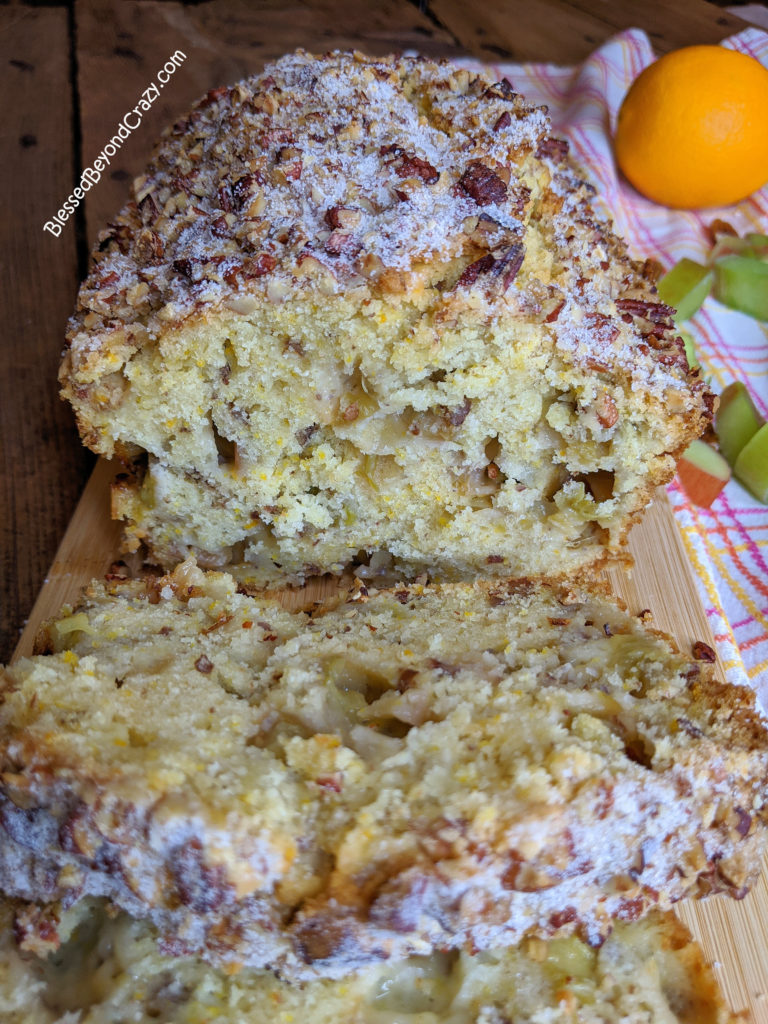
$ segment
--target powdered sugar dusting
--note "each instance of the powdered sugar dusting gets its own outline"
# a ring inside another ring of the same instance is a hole
[[[526,196],[515,174],[549,128],[546,115],[481,75],[415,58],[375,60],[337,52],[318,60],[300,51],[267,67],[262,75],[211,93],[169,131],[146,175],[135,182],[134,198],[101,237],[96,267],[81,291],[80,304],[87,329],[107,319],[138,319],[155,329],[159,320],[177,318],[236,289],[248,289],[261,277],[322,278],[326,291],[377,280],[388,270],[400,273],[476,251],[464,225],[484,205],[460,187],[461,176],[474,160],[509,179],[493,215],[511,231],[520,231]]]

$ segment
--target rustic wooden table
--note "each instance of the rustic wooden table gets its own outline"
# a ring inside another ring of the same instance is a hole
[[[575,63],[615,31],[635,25],[649,32],[659,53],[690,43],[715,42],[743,27],[742,22],[706,0],[645,0],[492,0],[483,4],[458,0],[367,0],[211,0],[190,4],[152,0],[49,0],[44,4],[12,4],[0,7],[3,47],[2,94],[5,98],[2,233],[0,286],[6,319],[2,342],[4,372],[0,376],[0,662],[9,657],[91,468],[92,460],[78,443],[71,413],[57,398],[56,374],[66,322],[97,231],[124,202],[130,179],[140,171],[159,131],[207,89],[259,71],[264,62],[300,45],[314,51],[350,47],[378,54],[411,47],[431,55],[473,54],[481,58]],[[171,55],[181,49],[187,57],[58,238],[43,229],[133,105]]]
[[[66,322],[97,231],[124,202],[130,180],[141,171],[157,134],[208,89],[260,70],[264,62],[300,45],[315,51],[350,47],[378,54],[408,48],[443,57],[468,53],[487,60],[531,60],[576,63],[616,31],[634,26],[647,30],[659,53],[690,43],[715,42],[744,28],[744,23],[705,0],[486,0],[485,5],[461,0],[431,0],[418,6],[405,0],[215,0],[185,4],[171,0],[30,0],[29,4],[0,4],[4,45],[5,147],[0,287],[7,312],[5,373],[0,378],[0,662],[9,658],[90,473],[93,461],[80,446],[70,411],[57,398],[56,376]],[[753,1024],[768,1024],[768,864],[759,885],[744,902],[721,899],[679,905],[680,913],[702,942],[732,1006],[749,1008]],[[610,582],[629,608],[652,608],[656,626],[671,632],[683,646],[710,634],[669,505],[660,500],[651,509],[630,539],[638,564],[632,579],[617,571]],[[63,543],[22,643],[30,651],[35,624],[74,594],[79,584],[108,563],[117,544],[117,528],[108,522],[109,465],[100,463]],[[42,230],[169,57],[179,49],[187,56],[81,207],[56,238]]]

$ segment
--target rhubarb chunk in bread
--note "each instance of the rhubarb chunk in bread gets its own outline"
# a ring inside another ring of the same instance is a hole
[[[238,592],[231,576],[184,565],[166,578],[91,585],[80,607],[46,627],[47,651],[5,670],[0,690],[0,888],[7,895],[46,904],[97,895],[156,925],[171,952],[200,954],[212,963],[277,967],[285,977],[341,974],[377,958],[451,948],[487,949],[567,928],[597,942],[613,918],[636,919],[653,906],[722,889],[740,896],[755,878],[765,841],[768,744],[750,692],[713,682],[706,666],[675,651],[668,640],[598,597],[572,598],[555,590],[459,584],[364,593],[311,617]]]
[[[24,927],[35,911],[17,906],[14,941],[11,929],[12,906],[0,904],[0,1005],[4,1006],[3,1024],[113,1024],[117,1022],[179,1024],[267,1024],[474,1024],[695,1024],[736,1024],[738,1019],[728,1012],[711,969],[683,925],[671,914],[655,913],[642,923],[619,923],[604,944],[595,949],[574,936],[546,941],[531,939],[515,947],[471,956],[457,951],[374,965],[337,981],[321,980],[293,986],[268,973],[246,968],[232,977],[191,956],[171,957],[159,952],[152,927],[122,914],[116,918],[92,901],[88,901],[47,925],[65,934],[61,949],[44,959],[22,952],[33,941]]]
[[[672,478],[676,458],[706,425],[712,397],[688,361],[645,265],[634,262],[592,205],[592,191],[572,170],[545,114],[484,74],[415,58],[377,59],[338,53],[318,59],[300,52],[272,64],[261,76],[212,92],[169,130],[126,206],[100,237],[69,328],[61,376],[63,392],[76,411],[83,439],[95,452],[123,457],[131,469],[114,489],[113,512],[126,523],[128,547],[145,544],[152,562],[169,569],[192,553],[205,568],[231,566],[240,579],[336,572],[351,562],[389,563],[409,578],[426,569],[435,579],[492,576],[557,579],[624,556],[626,534],[657,486]]]

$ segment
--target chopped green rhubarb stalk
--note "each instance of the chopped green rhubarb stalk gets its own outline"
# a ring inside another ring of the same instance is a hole
[[[719,235],[710,255],[710,262],[716,262],[728,255],[740,255],[757,259],[768,260],[768,236],[751,232],[743,238],[735,235]]]
[[[685,257],[677,263],[666,275],[659,280],[657,287],[659,295],[663,302],[677,309],[676,321],[681,322],[693,316],[709,293],[714,276],[711,269]]]
[[[725,305],[761,320],[768,320],[768,262],[741,255],[726,255],[714,264],[715,274],[714,296]]]
[[[721,452],[730,465],[734,466],[739,455],[743,448],[759,429],[763,422],[754,405],[744,384],[739,380],[728,385],[721,394],[719,407],[715,419],[715,428]]]
[[[731,475],[730,467],[723,457],[706,443],[700,440],[694,440],[679,459],[677,466],[678,477],[681,485],[692,503],[702,507],[708,508],[727,483]]]
[[[700,365],[697,356],[693,337],[688,331],[680,330],[679,334],[683,341],[685,348],[685,355],[690,369],[695,369]]]
[[[734,475],[756,498],[764,504],[768,504],[768,423],[764,423],[741,450],[734,467]]]

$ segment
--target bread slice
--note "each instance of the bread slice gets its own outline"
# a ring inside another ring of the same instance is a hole
[[[593,205],[593,190],[572,170],[543,110],[530,107],[504,82],[445,63],[334,53],[318,59],[300,51],[268,67],[263,75],[211,92],[169,130],[127,205],[101,235],[68,332],[61,391],[75,408],[84,442],[97,452],[126,459],[131,469],[114,489],[114,514],[125,521],[128,548],[145,543],[150,559],[168,569],[193,552],[205,568],[233,567],[238,577],[251,580],[339,571],[351,562],[387,566],[411,578],[426,569],[436,579],[489,576],[559,579],[625,556],[625,535],[656,487],[672,478],[676,458],[707,423],[713,398],[688,363],[647,265],[634,262]]]
[[[668,640],[602,599],[507,584],[412,586],[366,595],[364,588],[336,608],[312,615],[285,612],[275,600],[237,593],[233,577],[184,565],[166,578],[92,584],[80,608],[49,624],[43,639],[48,651],[5,670],[0,691],[0,892],[41,903],[98,895],[158,926],[171,952],[200,954],[215,964],[272,966],[288,977],[339,976],[374,959],[449,948],[487,949],[566,928],[597,942],[614,918],[630,920],[685,896],[724,890],[740,897],[755,878],[766,842],[768,743],[750,691],[714,682],[706,665],[676,651]]]
[[[321,980],[293,986],[268,973],[247,969],[229,976],[192,957],[172,958],[159,952],[151,926],[123,915],[109,915],[95,901],[87,901],[47,925],[67,935],[60,950],[43,960],[22,951],[31,943],[23,922],[34,916],[33,908],[17,908],[16,932],[21,938],[21,950],[11,934],[11,905],[0,903],[0,996],[4,1024],[115,1024],[129,1021],[133,1024],[196,1024],[215,1020],[219,1024],[395,1024],[649,1024],[733,1024],[742,1019],[728,1012],[713,973],[683,925],[671,914],[655,913],[642,923],[619,923],[603,945],[595,949],[575,937],[525,941],[518,947],[470,955],[456,951],[374,965],[338,981]]]

